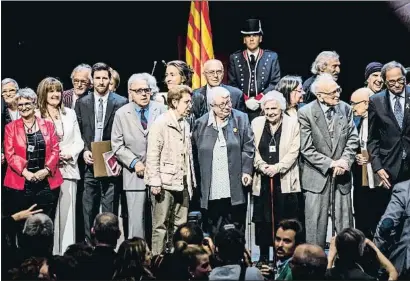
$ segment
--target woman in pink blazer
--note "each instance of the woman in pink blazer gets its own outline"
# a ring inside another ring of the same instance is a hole
[[[52,219],[54,219],[57,202],[59,194],[59,188],[63,181],[59,168],[59,140],[52,122],[36,117],[35,112],[37,97],[34,91],[28,88],[19,89],[16,99],[19,112],[21,118],[10,123],[5,127],[4,146],[4,151],[8,166],[5,178],[4,185],[7,190],[6,194],[7,198],[8,212],[14,213],[18,210],[26,209],[34,204]]]

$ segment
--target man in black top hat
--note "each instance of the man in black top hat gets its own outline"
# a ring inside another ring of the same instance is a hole
[[[246,50],[236,52],[230,55],[230,61],[228,71],[228,84],[238,88],[244,93],[246,107],[250,121],[260,115],[260,105],[259,100],[268,92],[274,89],[275,85],[280,81],[280,68],[277,53],[269,50],[263,50],[258,47],[262,40],[263,32],[261,26],[261,21],[257,19],[248,19],[245,26],[241,32],[244,37],[244,43],[246,46]]]

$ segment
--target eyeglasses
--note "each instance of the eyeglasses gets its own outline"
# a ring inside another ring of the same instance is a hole
[[[233,106],[232,105],[232,103],[230,99],[229,101],[228,101],[224,103],[218,104],[220,105],[214,104],[212,105],[215,106],[222,110],[223,109],[228,106],[229,107]]]
[[[342,88],[340,87],[335,90],[335,91],[327,93],[328,92],[317,92],[320,94],[324,94],[332,96],[338,94],[340,94],[342,92]]]
[[[2,96],[6,96],[15,95],[17,91],[15,90],[17,89],[11,89],[7,91],[7,90],[2,91]]]
[[[30,107],[34,104],[32,102],[29,102],[25,103],[18,103],[17,107],[21,109],[25,107]]]
[[[350,105],[353,107],[363,102],[367,102],[364,100],[357,102],[352,102],[351,100]]]
[[[221,70],[214,71],[216,70],[212,71],[205,71],[205,74],[212,76],[216,76],[215,75],[219,76],[223,74],[223,71]]]
[[[396,85],[397,82],[400,85],[404,85],[406,81],[405,77],[402,77],[397,80],[387,80],[386,83],[388,86],[392,87]]]
[[[88,84],[88,81],[86,80],[82,80],[74,79],[73,82],[73,84],[77,85],[82,84],[80,85],[84,85]]]
[[[129,90],[139,95],[142,95],[143,93],[147,94],[151,93],[151,88],[142,88],[138,89],[131,89]]]

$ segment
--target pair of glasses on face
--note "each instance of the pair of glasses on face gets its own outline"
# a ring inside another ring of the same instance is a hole
[[[387,80],[386,83],[388,86],[392,87],[396,85],[397,82],[400,85],[404,85],[406,81],[407,80],[403,77],[402,77],[397,80]]]
[[[74,79],[73,82],[75,85],[81,85],[79,84],[84,85],[88,84],[88,81],[84,80],[80,80]]]
[[[145,93],[146,94],[150,94],[151,92],[151,88],[142,88],[138,89],[131,89],[129,90],[139,95],[141,95]]]
[[[207,71],[204,73],[211,76],[215,76],[215,75],[219,76],[223,74],[223,71],[221,70],[214,71],[216,70],[212,71]]]
[[[327,95],[332,96],[336,95],[337,94],[341,94],[342,90],[342,88],[340,87],[335,90],[335,91],[327,93],[328,92],[318,92],[318,93]]]
[[[361,103],[366,102],[365,100],[361,100],[363,101],[354,102],[350,102],[350,105],[353,107]]]
[[[2,92],[2,96],[8,96],[15,95],[17,91],[13,89],[11,90],[10,90]]]
[[[17,106],[19,109],[23,109],[25,107],[30,107],[34,104],[32,102],[28,102],[26,103],[18,103]]]
[[[215,106],[222,110],[223,109],[227,107],[227,106],[230,107],[232,106],[232,103],[230,99],[229,101],[228,101],[224,103],[218,104],[220,105],[215,104],[212,106]]]

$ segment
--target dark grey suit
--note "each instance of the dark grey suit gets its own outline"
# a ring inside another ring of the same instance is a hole
[[[328,222],[328,212],[330,209],[330,185],[332,178],[332,169],[330,168],[332,160],[345,159],[350,167],[354,161],[357,147],[358,149],[358,133],[353,121],[353,113],[351,107],[342,100],[335,108],[334,119],[334,138],[332,142],[324,113],[318,101],[314,101],[298,110],[298,118],[300,123],[301,153],[301,178],[302,188],[305,193],[305,217],[307,242],[325,247],[326,233]],[[335,181],[336,199],[335,203],[336,215],[335,222],[337,231],[341,231],[343,228],[353,226],[350,191],[352,186],[350,170],[343,175],[336,177]]]
[[[118,177],[94,178],[93,165],[86,165],[84,179],[83,208],[85,233],[86,239],[91,243],[91,236],[90,231],[101,204],[103,212],[110,212],[117,213],[118,200],[115,200],[116,196],[116,188]],[[95,105],[94,92],[80,99],[76,102],[75,109],[82,137],[84,141],[84,151],[91,151],[91,142],[94,142],[95,134]],[[127,99],[115,93],[109,93],[105,114],[103,129],[102,140],[107,141],[111,140],[111,134],[114,117],[117,110],[128,102]]]
[[[192,105],[193,103],[192,110],[196,120],[202,116],[208,112],[207,95],[207,86],[205,86],[200,88],[193,91],[192,100]],[[227,85],[222,84],[219,86],[223,87],[229,91],[232,103],[233,108],[246,113],[245,101],[244,100],[244,96],[241,90],[235,87]]]
[[[395,184],[392,192],[392,196],[388,206],[378,225],[374,239],[376,245],[389,259],[394,265],[400,275],[405,273],[410,274],[410,180]]]

